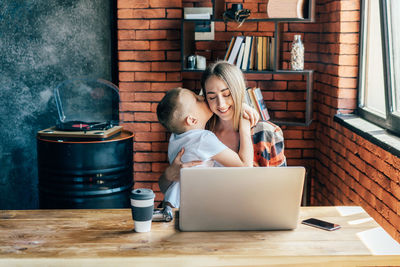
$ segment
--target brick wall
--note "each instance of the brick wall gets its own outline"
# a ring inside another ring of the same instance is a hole
[[[294,34],[301,34],[304,41],[306,53],[305,69],[314,69],[314,122],[308,127],[283,127],[288,165],[302,165],[308,168],[312,184],[311,205],[361,205],[394,237],[399,240],[400,221],[398,203],[400,199],[399,173],[400,160],[332,121],[337,112],[350,113],[356,106],[358,62],[359,0],[316,0],[316,23],[297,23],[283,24],[283,32],[281,50],[282,68],[288,68],[289,48]],[[211,1],[191,0],[118,0],[118,31],[119,85],[121,92],[121,121],[125,128],[135,132],[134,157],[134,172],[135,188],[142,187],[152,188],[156,193],[156,202],[161,201],[163,196],[159,191],[157,180],[167,165],[167,141],[169,136],[157,121],[155,112],[157,104],[167,90],[177,86],[183,86],[195,90],[199,89],[200,73],[182,73],[180,62],[180,21],[182,17],[182,7],[191,6],[211,6]],[[249,86],[261,87],[268,107],[275,117],[285,116],[289,110],[293,116],[304,116],[304,78],[300,76],[245,74]],[[273,23],[269,22],[246,23],[238,30],[233,23],[216,22],[215,42],[196,42],[196,48],[210,61],[223,57],[229,41],[234,34],[257,35],[274,35]],[[244,0],[244,7],[251,9],[254,14],[263,12],[264,2],[256,0],[248,1]],[[229,3],[243,1],[233,0]]]
[[[315,104],[317,116],[317,121],[315,135],[315,168],[313,173],[312,200],[312,205],[361,205],[390,235],[400,242],[400,211],[399,207],[400,195],[399,179],[400,175],[400,159],[352,132],[333,121],[333,116],[338,113],[351,113],[356,107],[358,68],[360,8],[360,0],[343,0],[341,1],[317,1],[317,24],[320,28],[320,33],[316,38],[318,46],[315,81],[316,93]]]

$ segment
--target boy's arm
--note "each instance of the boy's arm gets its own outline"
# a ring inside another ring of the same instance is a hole
[[[253,159],[254,155],[252,139],[251,138],[250,121],[242,118],[240,122],[239,130],[240,140],[240,148],[238,154],[232,150],[228,148],[219,153],[212,158],[224,166],[229,167],[253,167]]]
[[[184,153],[184,148],[182,148],[175,158],[171,165],[170,165],[165,169],[164,173],[160,176],[159,181],[159,185],[161,192],[166,193],[167,190],[173,181],[179,181],[180,177],[180,169],[183,168],[187,167],[191,167],[202,164],[202,161],[195,161],[184,163],[181,160],[182,156]]]

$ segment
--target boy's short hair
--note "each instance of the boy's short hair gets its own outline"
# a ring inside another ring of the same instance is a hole
[[[183,116],[185,115],[180,102],[179,101],[179,97],[183,89],[179,87],[169,90],[165,95],[160,102],[157,107],[157,116],[160,123],[169,131],[173,133],[179,134],[185,131],[182,121]]]

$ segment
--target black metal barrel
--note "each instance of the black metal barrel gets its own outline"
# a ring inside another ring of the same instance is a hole
[[[38,161],[39,193],[40,208],[120,208],[129,207],[129,197],[130,191],[133,186],[133,133],[123,130],[120,134],[107,140],[95,141],[73,141],[60,139],[55,141],[38,135],[37,139]]]

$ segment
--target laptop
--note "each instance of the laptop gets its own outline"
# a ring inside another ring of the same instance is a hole
[[[219,167],[215,168],[181,168],[181,181],[179,220],[179,227],[181,231],[220,231],[243,230],[287,230],[296,228],[298,224],[299,211],[302,195],[305,173],[305,167]]]

